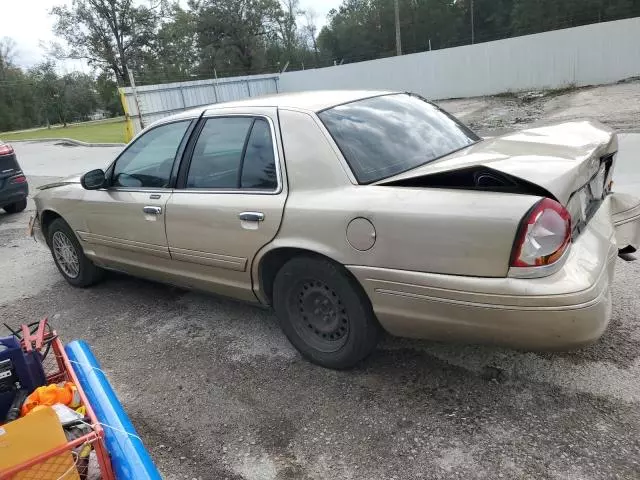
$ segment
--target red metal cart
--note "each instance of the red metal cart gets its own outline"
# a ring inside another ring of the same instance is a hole
[[[27,352],[33,349],[47,354],[43,362],[48,384],[71,381],[77,388],[82,404],[86,409],[85,423],[86,433],[69,441],[65,444],[32,458],[21,464],[0,472],[0,479],[23,480],[42,480],[43,478],[59,480],[92,480],[97,479],[114,480],[114,475],[109,455],[104,442],[104,430],[98,422],[76,375],[62,344],[55,331],[47,331],[45,319],[38,326],[33,335],[26,326],[22,327],[22,347]]]

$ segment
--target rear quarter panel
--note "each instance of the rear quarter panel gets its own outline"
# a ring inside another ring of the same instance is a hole
[[[345,265],[373,266],[383,268],[455,275],[490,277],[503,277],[507,275],[511,251],[520,221],[538,198],[529,196],[507,196],[498,194],[457,191],[367,186],[349,186],[342,189],[308,193],[291,190],[284,221],[275,243],[315,250]],[[366,218],[375,227],[375,243],[368,251],[359,251],[352,247],[347,239],[347,227],[354,218]]]

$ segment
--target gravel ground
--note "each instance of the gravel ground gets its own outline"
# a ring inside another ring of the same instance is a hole
[[[47,251],[24,236],[30,212],[11,216],[0,214],[0,319],[13,325],[48,316],[66,339],[83,338],[90,343],[165,478],[270,480],[305,479],[592,479],[640,479],[640,327],[638,323],[640,263],[617,263],[613,322],[600,343],[574,353],[538,354],[489,347],[448,345],[430,342],[387,338],[369,361],[352,372],[332,372],[306,363],[284,339],[271,312],[226,300],[118,275],[89,290],[75,290],[60,278]],[[51,177],[103,165],[117,149],[87,149],[20,143],[17,151],[33,186],[47,182]],[[623,136],[617,182],[623,190],[640,192],[640,170],[635,161],[640,150],[640,135]]]
[[[483,134],[494,134],[519,128],[527,128],[551,123],[584,118],[596,119],[622,132],[640,132],[640,79],[634,79],[616,84],[561,91],[537,92],[529,92],[491,97],[482,97],[437,101],[439,105],[457,116],[475,130]]]

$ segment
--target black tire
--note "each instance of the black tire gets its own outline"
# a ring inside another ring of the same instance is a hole
[[[27,206],[27,199],[23,199],[23,200],[17,202],[3,207],[6,213],[11,214],[13,214],[21,212],[25,210]]]
[[[287,262],[276,275],[273,288],[273,305],[282,329],[290,341],[305,358],[314,363],[330,369],[345,369],[353,367],[370,355],[377,345],[382,330],[375,316],[369,300],[358,283],[340,266],[328,260],[310,256],[295,257]]]
[[[104,276],[104,270],[94,265],[85,255],[74,233],[67,223],[63,219],[59,218],[53,221],[49,226],[47,230],[47,240],[55,263],[58,269],[67,282],[73,286],[81,288],[86,288],[100,281]],[[65,243],[65,238],[68,242],[67,247],[73,250],[68,250],[72,259],[74,254],[77,259],[77,273],[71,269],[69,265],[74,262],[65,263],[67,262],[62,253],[56,253],[57,246],[60,242]]]

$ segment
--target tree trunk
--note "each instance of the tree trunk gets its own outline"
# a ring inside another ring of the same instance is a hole
[[[245,45],[241,48],[240,53],[241,51],[240,59],[244,68],[246,73],[248,74],[252,73],[253,61],[253,53],[250,46]]]
[[[125,77],[120,68],[118,64],[112,64],[109,68],[114,74],[118,86],[125,86],[127,85],[128,77],[129,76]]]
[[[123,50],[120,55],[121,66],[122,76],[123,85],[126,85],[130,86],[129,84],[128,67],[125,54]]]

